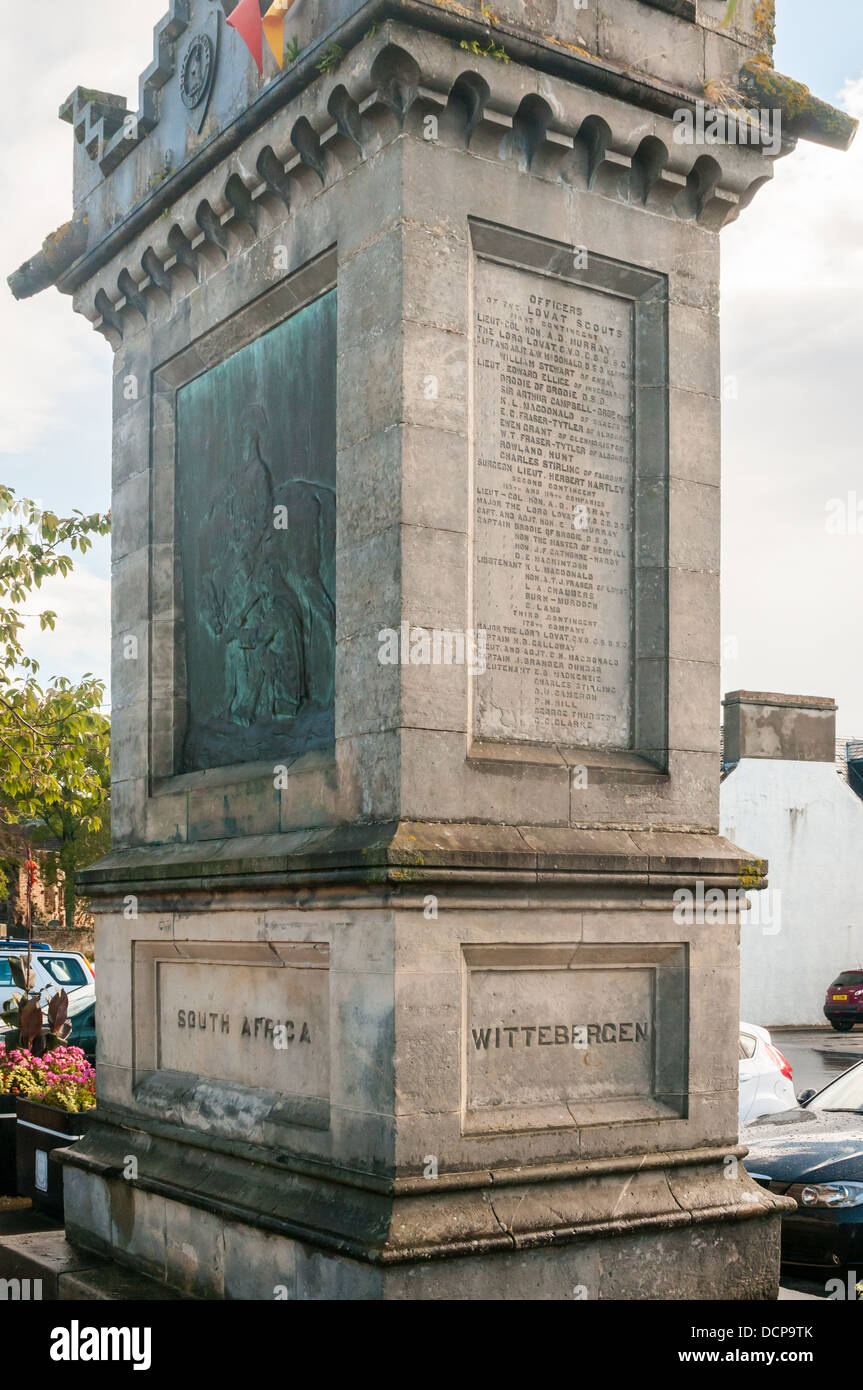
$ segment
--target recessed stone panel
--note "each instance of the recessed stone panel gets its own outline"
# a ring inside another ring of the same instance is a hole
[[[632,737],[633,308],[631,300],[522,269],[478,259],[475,280],[475,343],[474,604],[476,628],[486,632],[488,670],[477,679],[475,732],[478,738],[627,749]]]
[[[181,557],[188,717],[179,771],[189,771],[288,755],[332,745],[334,714],[336,378],[336,292],[332,290],[181,387],[177,394],[176,542]],[[227,331],[209,347],[216,354],[232,345]]]
[[[135,1048],[138,1080],[159,1072],[167,1079],[173,1074],[211,1079],[275,1098],[296,1098],[302,1101],[328,1102],[330,1090],[330,1051],[329,946],[325,943],[184,942],[180,945],[139,943],[136,952]]]
[[[471,431],[471,612],[485,661],[470,687],[472,756],[493,755],[492,745],[567,748],[613,756],[622,767],[639,754],[664,767],[667,738],[667,283],[664,276],[586,250],[473,220]],[[660,663],[658,682],[644,664],[648,659]]]
[[[464,947],[465,989],[463,1132],[577,1127],[616,1121],[679,1116],[686,1097],[686,1012],[683,948],[671,946],[619,947],[554,945]]]

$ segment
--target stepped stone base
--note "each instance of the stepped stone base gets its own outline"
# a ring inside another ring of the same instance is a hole
[[[0,1284],[7,1290],[6,1299],[30,1301],[153,1301],[183,1299],[184,1295],[135,1271],[121,1267],[69,1243],[62,1229],[26,1233],[0,1239]]]
[[[777,1298],[778,1278],[777,1233],[773,1219],[737,1223],[732,1233],[726,1221],[700,1224],[656,1231],[646,1260],[644,1242],[637,1234],[615,1238],[501,1253],[478,1259],[470,1257],[382,1268],[316,1250],[306,1244],[247,1227],[221,1225],[199,1213],[201,1227],[219,1247],[243,1251],[245,1258],[213,1267],[222,1280],[221,1298],[237,1301],[302,1300],[470,1300],[475,1299],[588,1301],[597,1288],[602,1299],[637,1300],[693,1299],[770,1300]],[[42,1301],[168,1301],[195,1298],[189,1290],[171,1286],[69,1243],[62,1231],[0,1240],[0,1279],[40,1282]]]
[[[554,1181],[540,1181],[526,1168],[522,1177],[491,1174],[493,1181],[422,1196],[417,1190],[377,1196],[282,1172],[273,1186],[258,1167],[236,1175],[230,1191],[216,1192],[194,1151],[188,1154],[188,1168],[168,1183],[156,1177],[161,1141],[153,1139],[151,1175],[131,1184],[104,1166],[103,1173],[67,1166],[67,1235],[98,1257],[127,1262],[182,1297],[240,1301],[421,1300],[776,1299],[779,1279],[779,1219],[783,1208],[744,1175],[731,1183],[710,1153],[698,1164],[687,1154],[652,1155],[639,1172],[634,1161],[586,1166],[582,1175],[560,1172]],[[337,1237],[333,1228],[350,1220],[354,1235]]]

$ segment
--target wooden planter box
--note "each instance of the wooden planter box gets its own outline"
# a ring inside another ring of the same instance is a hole
[[[15,1192],[17,1177],[16,1148],[17,1139],[16,1132],[16,1105],[14,1096],[0,1095],[0,1192],[8,1195]]]
[[[83,1136],[88,1126],[91,1112],[71,1113],[38,1103],[17,1098],[16,1146],[17,1150],[17,1186],[19,1195],[30,1198],[35,1208],[62,1218],[63,1214],[63,1170],[61,1165],[49,1162],[49,1155],[53,1149],[67,1147]]]

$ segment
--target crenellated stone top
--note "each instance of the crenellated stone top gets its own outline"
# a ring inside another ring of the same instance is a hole
[[[295,0],[287,18],[285,64],[281,71],[267,47],[261,76],[240,36],[225,22],[235,0],[171,0],[169,12],[155,28],[153,61],[141,75],[137,109],[130,109],[122,96],[78,86],[59,112],[75,133],[74,217],[8,280],[15,296],[22,299],[55,283],[64,292],[73,292],[174,204],[282,108],[294,104],[308,88],[335,90],[339,73],[350,68],[355,49],[373,41],[390,18],[418,32],[437,33],[444,45],[420,50],[418,84],[440,91],[443,73],[455,66],[458,80],[467,69],[489,93],[500,87],[508,67],[528,68],[552,81],[618,100],[663,117],[704,104],[722,110],[781,110],[784,154],[799,137],[847,148],[857,124],[771,69],[775,7],[771,0],[741,0],[732,23],[726,24],[727,0],[504,0]],[[307,162],[310,142],[326,140],[336,127],[330,105],[324,104],[321,122],[295,144],[295,158]],[[253,206],[256,191],[246,183],[244,197]],[[552,110],[546,125],[562,135]],[[573,127],[570,139],[585,138]]]

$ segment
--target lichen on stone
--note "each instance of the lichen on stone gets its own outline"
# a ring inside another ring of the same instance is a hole
[[[776,41],[775,29],[776,21],[776,7],[775,0],[757,0],[754,13],[754,19],[755,31],[759,39],[768,50],[772,51]]]
[[[547,41],[563,47],[570,51],[591,59],[595,59],[599,56],[592,53],[588,50],[584,48],[566,41],[556,36],[548,34],[543,34],[542,38]]]
[[[46,255],[52,255],[59,249],[64,239],[68,234],[71,228],[71,220],[63,224],[44,239],[42,248]]]

